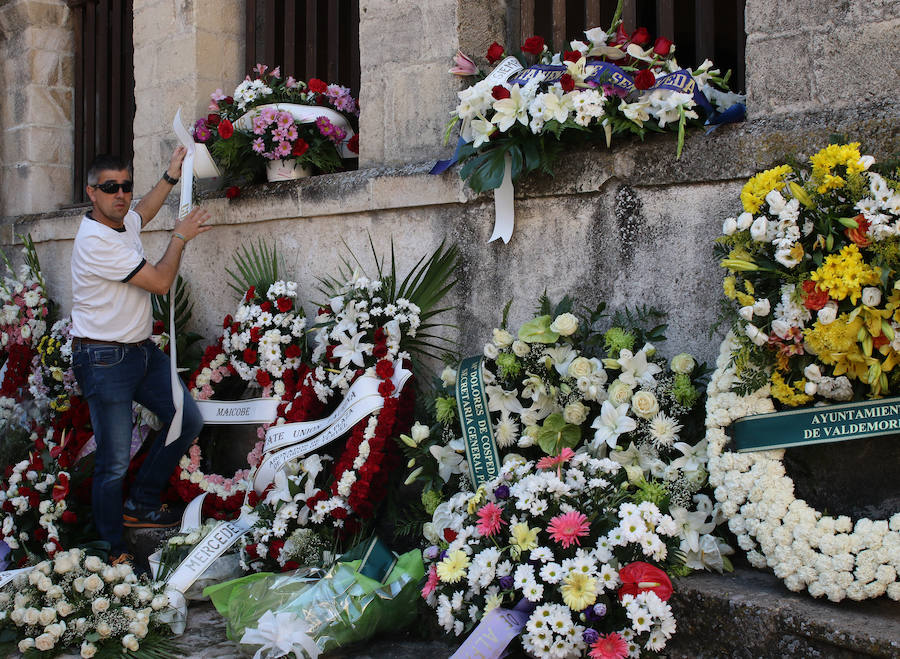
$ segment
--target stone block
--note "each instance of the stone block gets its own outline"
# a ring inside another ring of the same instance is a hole
[[[26,47],[63,53],[69,53],[74,52],[74,38],[73,27],[70,23],[65,25],[57,27],[47,26],[39,27],[31,25],[24,29],[25,43]]]
[[[385,134],[388,123],[385,119],[385,95],[382,90],[386,88],[385,81],[376,69],[362,69],[361,74],[360,104],[361,110],[359,121],[360,133],[359,148],[359,167],[366,167],[374,166],[385,162]]]
[[[436,42],[429,42],[424,38],[423,10],[419,3],[403,0],[399,1],[381,0],[365,0],[360,6],[360,61],[363,66],[379,66],[388,62],[414,62],[429,57]],[[385,47],[384,38],[388,33],[392,44],[398,44],[403,47]],[[436,43],[446,43],[446,35]],[[451,25],[449,29],[454,30],[456,25]]]
[[[495,41],[501,44],[509,44],[510,40],[507,25],[507,2],[496,2],[486,3],[479,0],[459,0],[457,14],[459,48],[471,58],[478,60],[485,66],[489,66],[484,56],[490,44]]]
[[[21,134],[24,148],[20,157],[31,163],[52,164],[60,164],[66,159],[71,161],[72,138],[71,130],[59,129],[51,129],[46,127],[28,126],[17,132]]]
[[[59,56],[56,52],[41,50],[31,50],[27,55],[29,74],[32,83],[47,86],[54,86],[59,84]]]
[[[796,31],[802,28],[823,25],[833,19],[834,7],[849,4],[845,2],[841,3],[821,2],[817,0],[795,0],[789,3],[781,2],[777,0],[747,0],[745,11],[745,30],[748,35],[759,33],[769,34]]]
[[[245,24],[244,15],[244,3],[239,0],[195,0],[195,12],[198,26],[213,33],[235,37],[241,42]]]
[[[204,109],[209,99],[209,93],[220,87],[231,91],[246,74],[244,67],[242,42],[232,36],[226,36],[203,29],[196,32],[196,56],[197,66],[195,70],[199,79],[205,82],[200,89]],[[209,81],[213,81],[213,86],[206,90]]]
[[[814,56],[811,60],[815,101],[824,107],[838,105],[863,105],[884,98],[896,98],[900,92],[900,65],[890,49],[885,49],[883,44],[892,43],[900,32],[900,17],[889,21],[867,22],[856,25],[839,25],[824,33],[813,35],[810,48]]]
[[[175,2],[171,0],[135,0],[133,4],[134,17],[133,22],[133,30],[135,50],[146,44],[159,42],[174,32],[177,33],[175,19]]]
[[[811,76],[812,56],[809,51],[809,34],[800,34],[754,41],[748,40],[746,47],[748,112],[775,113],[783,113],[808,109],[813,105]]]
[[[70,13],[66,4],[62,2],[57,2],[52,0],[46,1],[32,0],[28,0],[24,3],[28,24],[34,26],[58,26],[63,25],[67,22]]]

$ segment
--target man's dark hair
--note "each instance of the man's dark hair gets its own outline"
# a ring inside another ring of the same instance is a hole
[[[87,174],[87,185],[95,186],[98,182],[100,172],[108,170],[128,170],[129,175],[133,177],[132,164],[120,156],[112,154],[98,154],[95,158],[90,167]]]

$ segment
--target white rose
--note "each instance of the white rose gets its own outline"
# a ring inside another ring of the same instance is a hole
[[[767,298],[763,298],[756,301],[753,306],[753,311],[755,315],[760,316],[767,316],[770,312],[771,309],[770,302]]]
[[[129,626],[129,632],[133,633],[139,639],[143,639],[147,634],[149,630],[147,624],[143,622],[139,621],[133,621]]]
[[[456,384],[457,376],[457,371],[450,366],[446,366],[441,373],[440,377],[445,387],[451,387]]]
[[[100,637],[101,638],[107,638],[112,635],[112,630],[108,623],[104,621],[100,621],[96,626],[96,630]]]
[[[837,304],[833,301],[829,301],[824,307],[817,312],[817,320],[823,325],[827,325],[835,321],[837,316]]]
[[[588,358],[582,357],[576,357],[570,364],[567,372],[568,376],[575,378],[588,377],[593,373],[594,365]]]
[[[810,381],[807,381],[804,386],[804,392],[808,395],[812,396],[815,395],[818,389],[818,385],[814,382]]]
[[[23,653],[30,649],[35,647],[35,639],[27,637],[18,642],[18,647],[19,651]]]
[[[158,595],[153,598],[151,603],[151,607],[154,611],[158,611],[168,605],[168,597],[165,595]]]
[[[811,364],[804,368],[804,377],[808,380],[813,381],[817,381],[822,378],[821,372],[817,364]]]
[[[29,608],[25,610],[23,618],[24,622],[28,625],[38,625],[40,618],[40,611],[35,608]]]
[[[631,386],[617,379],[610,384],[608,391],[609,400],[613,405],[618,406],[630,401],[632,396],[633,390]]]
[[[101,597],[95,599],[92,604],[92,610],[95,614],[102,613],[108,610],[110,605],[109,600],[106,598]]]
[[[497,347],[492,343],[487,343],[484,345],[483,352],[484,356],[488,358],[493,360],[497,358],[499,351]]]
[[[103,567],[103,563],[98,557],[94,556],[88,556],[85,560],[84,566],[88,571],[93,572],[99,572]]]
[[[758,242],[767,242],[767,221],[765,217],[758,217],[752,224],[750,228],[751,237]]]
[[[634,394],[631,400],[631,407],[635,414],[640,417],[645,419],[649,419],[655,416],[659,410],[659,404],[654,394],[648,391],[640,390]]]
[[[722,230],[722,234],[729,236],[734,234],[737,230],[737,222],[735,218],[729,217],[724,220]]]
[[[140,647],[137,637],[133,634],[127,634],[122,640],[122,645],[127,649],[135,653]]]
[[[65,574],[75,568],[75,564],[72,558],[66,554],[62,554],[55,559],[54,566],[54,571],[58,574]]]
[[[492,337],[495,345],[499,348],[505,348],[511,345],[514,341],[514,337],[506,329],[494,328]]]
[[[52,623],[56,620],[56,616],[57,614],[55,608],[47,607],[43,607],[39,614],[39,623],[44,626],[50,625]]]
[[[673,372],[681,374],[687,374],[692,372],[696,365],[694,358],[689,353],[681,353],[671,358],[670,367]]]
[[[514,354],[519,357],[523,357],[530,353],[530,346],[526,343],[519,340],[515,340],[512,345],[512,349]]]
[[[92,574],[84,580],[84,589],[92,592],[100,590],[103,586],[103,580],[96,574]]]
[[[97,647],[91,643],[84,641],[81,646],[80,652],[80,656],[84,659],[91,659],[95,655],[97,651]]]
[[[62,600],[56,603],[56,611],[61,617],[65,617],[70,615],[74,610],[74,608],[71,604],[64,600]]]
[[[748,324],[745,328],[745,333],[755,345],[760,346],[764,345],[768,339],[767,335],[763,332],[759,330],[759,328],[752,324]]]
[[[739,316],[744,320],[748,322],[752,321],[754,313],[753,312],[753,306],[747,305],[740,308],[738,312]]]
[[[113,589],[113,593],[116,597],[123,598],[128,596],[131,592],[131,585],[126,583],[122,583],[116,585]]]
[[[85,577],[77,577],[73,582],[73,586],[76,592],[83,593],[85,589]]]
[[[52,635],[48,633],[44,633],[35,638],[35,649],[42,651],[49,651],[56,645],[56,638]]]
[[[571,402],[564,408],[563,417],[566,423],[577,425],[581,425],[586,419],[588,412],[588,408],[579,401]]]
[[[556,317],[550,326],[550,330],[559,334],[562,336],[571,336],[577,329],[579,324],[577,317],[570,313],[565,313]]]
[[[863,288],[862,295],[862,302],[865,306],[876,307],[881,302],[882,296],[881,290],[876,287],[868,286]]]
[[[744,212],[738,216],[737,221],[737,228],[742,231],[750,228],[753,222],[753,218],[752,214],[748,212]]]
[[[772,330],[779,338],[784,339],[786,338],[791,328],[790,324],[783,320],[777,319],[772,322]]]

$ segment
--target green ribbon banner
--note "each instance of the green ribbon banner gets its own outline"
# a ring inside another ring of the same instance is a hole
[[[458,367],[456,387],[456,397],[459,417],[462,427],[467,459],[473,484],[476,488],[485,482],[499,476],[500,457],[493,434],[487,398],[484,390],[482,360],[481,355],[462,359]]]
[[[896,434],[900,434],[900,397],[816,407],[745,417],[735,422],[731,430],[732,437],[738,452],[758,451],[834,442]]]

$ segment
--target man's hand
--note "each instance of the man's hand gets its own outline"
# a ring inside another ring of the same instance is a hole
[[[182,145],[180,145],[175,148],[171,157],[169,165],[167,169],[167,174],[174,179],[180,179],[182,170],[182,164],[187,152],[186,148]]]
[[[204,225],[211,215],[203,208],[199,207],[195,207],[183,218],[175,223],[174,233],[181,234],[185,239],[185,243],[198,235],[211,229],[212,227]],[[173,239],[178,240],[177,236]]]

